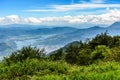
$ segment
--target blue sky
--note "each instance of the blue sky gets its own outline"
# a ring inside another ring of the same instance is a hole
[[[24,16],[33,16],[34,14],[38,16],[38,12],[33,12],[35,13],[31,12],[31,13],[25,11],[25,10],[36,9],[34,10],[39,9],[45,9],[49,8],[50,5],[56,5],[65,4],[69,4],[72,2],[69,0],[0,0],[0,7],[1,5],[0,9],[1,11],[0,16],[4,16],[14,14]],[[48,12],[44,13],[43,11],[43,14],[47,14],[48,16]],[[40,14],[39,16],[41,16]]]
[[[80,13],[82,13],[85,11],[81,9],[74,10],[64,11],[64,15],[62,10],[61,12],[54,11],[54,7],[51,6],[56,5],[68,5],[77,4],[81,4],[86,3],[84,4],[91,3],[95,3],[99,2],[97,3],[108,4],[120,4],[120,0],[0,0],[0,7],[1,13],[0,11],[0,16],[5,16],[13,14],[22,16],[27,17],[32,16],[39,17],[52,16],[52,15],[56,16],[71,15],[76,15]],[[99,14],[100,12],[99,13],[100,9],[102,13],[102,9],[105,9],[105,7],[103,8],[87,9],[84,10],[88,12],[88,13],[95,10],[96,12],[97,10]],[[30,10],[37,10],[35,11],[28,11]],[[39,11],[41,10],[47,10],[45,11]],[[114,8],[113,6],[112,8]],[[96,13],[97,15],[97,12]]]
[[[95,19],[101,19],[106,20],[104,19],[100,15],[104,16],[108,18],[108,14],[110,15],[109,18],[109,19],[111,18],[110,16],[112,15],[115,19],[112,20],[114,21],[109,21],[107,22],[111,22],[109,23],[114,22],[118,20],[118,19],[116,19],[116,13],[119,14],[120,9],[120,0],[0,0],[0,11],[1,9],[0,16],[0,24],[4,24],[6,23],[10,24],[19,23],[24,23],[39,24],[44,25],[40,23],[44,22],[42,21],[46,22],[44,23],[45,25],[47,21],[48,22],[54,19],[55,20],[61,21],[62,22],[58,24],[60,25],[68,25],[68,26],[75,22],[78,23],[83,24],[85,23],[90,24],[87,22],[84,21],[88,20],[89,22],[88,18],[93,17],[91,18],[95,17]],[[80,20],[82,17],[86,19],[87,20],[82,21]],[[68,19],[74,19],[74,21],[67,21],[67,20]],[[90,23],[91,24],[95,24],[94,19],[93,21],[94,23]],[[57,24],[59,23],[57,22],[53,24]],[[48,23],[47,25],[52,25]],[[119,18],[119,15],[117,17]],[[67,17],[67,19],[66,19],[66,15]],[[36,22],[36,23],[33,22],[37,21]],[[114,16],[113,14],[114,12]],[[63,22],[62,20],[63,18]],[[78,25],[80,24],[76,24]],[[66,21],[66,24],[65,22]]]

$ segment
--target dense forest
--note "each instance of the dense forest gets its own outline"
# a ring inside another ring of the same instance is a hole
[[[110,36],[107,32],[96,35],[94,38],[90,39],[85,40],[87,41],[78,41],[70,43],[67,47],[60,48],[60,49],[53,52],[49,55],[46,54],[44,50],[45,49],[39,49],[35,47],[27,46],[29,47],[24,47],[20,50],[16,51],[12,53],[8,57],[4,57],[4,58],[0,63],[0,80],[120,80],[120,75],[119,77],[120,71],[120,36]]]

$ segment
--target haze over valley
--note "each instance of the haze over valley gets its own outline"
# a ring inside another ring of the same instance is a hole
[[[37,47],[41,49],[44,48],[47,54],[51,52],[60,48],[60,47],[64,47],[67,44],[74,41],[79,41],[81,40],[86,41],[88,39],[92,39],[95,35],[106,32],[113,36],[114,35],[120,35],[120,27],[119,29],[120,22],[116,22],[111,25],[107,27],[94,26],[89,28],[79,29],[80,28],[66,27],[57,27],[49,28],[35,27],[29,28],[29,25],[22,25],[27,27],[16,27],[21,25],[14,25],[14,27],[8,27],[12,25],[7,25],[9,26],[5,27],[4,26],[0,28],[0,55],[1,57],[6,56],[7,56],[12,52],[20,49],[25,46],[32,46]]]

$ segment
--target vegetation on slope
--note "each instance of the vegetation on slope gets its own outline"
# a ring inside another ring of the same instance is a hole
[[[44,49],[41,50],[34,47],[23,47],[22,49],[12,53],[10,56],[4,58],[0,63],[0,80],[119,80],[120,78],[119,73],[120,75],[120,36],[111,36],[106,33],[101,33],[103,34],[98,34],[97,36],[90,40],[86,40],[86,42],[79,41],[77,44],[72,43],[68,46],[60,49],[56,51],[52,54],[48,56],[48,55],[45,54]]]

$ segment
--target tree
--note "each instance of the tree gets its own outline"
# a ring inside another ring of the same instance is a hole
[[[5,60],[9,60],[14,62],[18,62],[18,61],[22,62],[28,58],[32,59],[33,58],[41,59],[45,58],[45,56],[44,49],[40,49],[42,50],[35,48],[37,47],[33,47],[29,46],[27,47],[23,47],[22,49],[12,53],[8,58],[6,56]]]
[[[97,36],[90,41],[88,42],[88,46],[89,44],[91,49],[95,49],[96,46],[101,45],[106,45],[107,47],[111,47],[112,39],[112,37],[107,34],[107,32],[99,34]]]
[[[112,42],[111,46],[113,47],[117,47],[120,46],[120,36],[113,36]]]
[[[113,61],[120,62],[120,45],[119,47],[115,47],[110,49],[110,53],[105,57],[105,61]]]
[[[55,52],[55,53],[50,55],[50,58],[55,61],[58,60],[63,60],[65,57],[65,53],[63,53],[63,49],[61,47],[60,49]]]
[[[89,49],[85,48],[87,49],[83,49],[79,52],[78,59],[79,59],[78,64],[81,65],[87,65],[91,63],[91,57],[90,59],[91,49]]]
[[[78,54],[80,50],[79,45],[71,45],[66,49],[66,53],[67,53],[65,57],[65,60],[69,63],[73,64],[78,62],[79,60],[78,59],[78,55],[80,54]]]
[[[107,55],[108,54],[110,53],[110,50],[107,46],[103,45],[99,45],[97,46],[96,46],[94,51],[91,53],[91,57],[93,61],[98,60],[98,59],[103,60]]]

